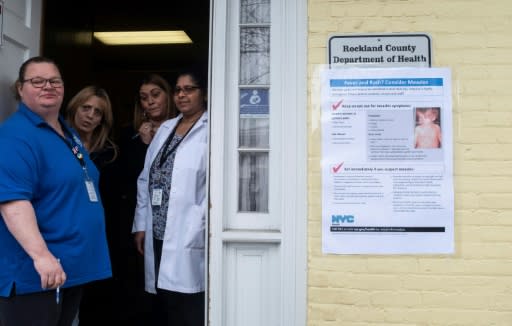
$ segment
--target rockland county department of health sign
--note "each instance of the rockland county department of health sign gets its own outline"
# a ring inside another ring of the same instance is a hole
[[[373,34],[351,35],[330,35],[328,42],[328,62],[330,68],[369,67],[431,67],[431,40],[429,35],[425,34],[405,34],[391,33],[389,34]]]

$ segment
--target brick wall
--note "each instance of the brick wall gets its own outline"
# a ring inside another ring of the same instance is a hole
[[[326,46],[329,33],[389,33],[394,32],[427,33],[432,37],[433,51],[433,67],[451,67],[453,83],[454,184],[455,190],[455,242],[456,251],[454,255],[375,256],[371,255],[359,256],[324,255],[321,251],[321,136],[319,114],[310,93],[309,132],[308,293],[308,326],[346,325],[429,325],[512,325],[512,0],[308,0],[308,61],[310,77],[316,65],[326,63]],[[315,86],[310,82],[310,92]]]

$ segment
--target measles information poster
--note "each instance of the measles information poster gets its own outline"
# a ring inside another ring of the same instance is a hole
[[[454,212],[451,77],[450,70],[446,68],[371,68],[326,69],[321,72],[322,153],[322,244],[324,253],[343,254],[448,254],[454,252]]]

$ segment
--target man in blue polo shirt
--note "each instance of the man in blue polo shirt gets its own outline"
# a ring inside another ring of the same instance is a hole
[[[98,172],[75,133],[70,129],[59,115],[64,93],[64,86],[59,69],[52,60],[42,57],[35,57],[28,60],[21,66],[16,86],[20,102],[17,112],[0,125],[0,268],[0,325],[71,325],[78,309],[81,297],[81,285],[92,281],[111,277],[111,270],[105,232],[104,214],[98,191]]]

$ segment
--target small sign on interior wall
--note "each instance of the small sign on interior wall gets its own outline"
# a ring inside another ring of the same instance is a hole
[[[3,26],[4,8],[4,0],[0,0],[0,47],[3,43]]]
[[[328,62],[330,68],[369,67],[431,67],[432,63],[431,52],[431,41],[430,36],[426,34],[408,33],[391,33],[387,34],[360,34],[330,35],[328,42]]]

